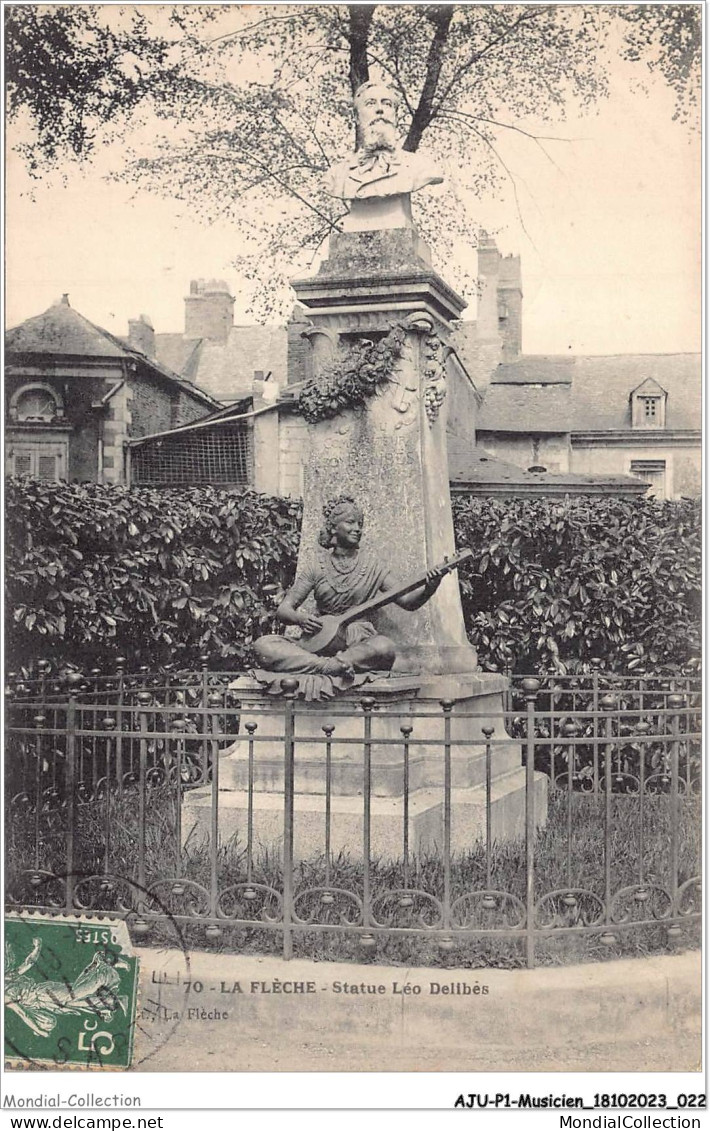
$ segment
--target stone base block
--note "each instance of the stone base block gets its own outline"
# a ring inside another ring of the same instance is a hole
[[[525,770],[517,769],[497,778],[492,784],[490,816],[492,840],[501,842],[523,838],[525,830]],[[486,839],[486,796],[484,784],[473,787],[451,789],[451,850],[454,855],[462,854]],[[409,797],[409,851],[415,854],[440,853],[443,845],[443,792],[441,788],[416,790]],[[399,860],[403,855],[403,797],[376,797],[371,798],[370,825],[371,859]],[[297,794],[294,803],[294,858],[298,860],[316,859],[325,852],[325,797],[321,794]],[[331,853],[343,852],[353,859],[361,859],[363,854],[364,805],[362,796],[331,796]],[[283,847],[284,805],[282,794],[256,791],[253,795],[253,835],[256,854],[261,850],[281,852]],[[221,845],[234,838],[241,849],[246,845],[248,794],[245,790],[219,791],[218,839]],[[185,839],[208,839],[211,834],[211,788],[205,787],[189,794],[183,806],[182,826]],[[535,773],[535,825],[544,825],[547,814],[547,776]]]
[[[492,727],[491,778],[512,772],[521,764],[519,746],[507,737],[502,710],[501,677],[480,676],[451,678],[441,677],[426,687],[402,688],[402,680],[392,679],[364,686],[377,703],[368,717],[371,735],[371,792],[374,797],[401,797],[405,788],[405,738],[402,727],[408,731],[408,764],[407,785],[409,792],[443,786],[445,719],[440,700],[448,697],[452,705],[449,717],[452,787],[468,789],[486,782],[485,727]],[[331,794],[356,797],[363,792],[363,744],[366,720],[357,700],[341,698],[328,704],[297,701],[294,705],[295,783],[296,794],[323,794],[326,789],[326,745],[324,725],[330,730]],[[243,682],[238,688],[242,703],[239,738],[220,754],[220,790],[247,790],[251,771],[254,791],[284,792],[285,702],[277,699],[278,709],[271,714],[261,687],[255,693]],[[252,749],[252,767],[248,764],[250,745]]]
[[[331,792],[333,796],[357,796],[363,793],[363,757],[362,738],[359,734],[349,744],[333,742],[331,750]],[[371,754],[370,784],[372,797],[401,797],[404,791],[405,765],[402,746],[374,745]],[[284,788],[284,741],[268,740],[254,746],[252,773],[254,790],[258,792],[275,792],[282,796]],[[294,763],[295,790],[297,794],[324,794],[326,790],[326,744],[298,743]],[[444,762],[441,744],[412,745],[409,754],[407,780],[409,791],[444,785]],[[486,754],[480,747],[453,746],[451,752],[451,779],[453,788],[469,788],[484,783],[486,776]],[[220,790],[247,791],[249,780],[249,740],[240,738],[223,753],[220,762]],[[494,780],[520,766],[520,746],[512,741],[493,748],[491,755],[491,773]]]

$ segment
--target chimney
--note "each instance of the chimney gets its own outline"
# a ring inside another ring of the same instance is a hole
[[[202,338],[218,342],[226,342],[233,324],[233,307],[235,300],[231,295],[228,286],[224,280],[213,280],[206,281],[202,280],[192,280],[190,284],[190,293],[185,299],[185,337],[191,339]]]
[[[498,289],[498,323],[501,340],[503,361],[513,361],[522,351],[522,285],[520,256],[509,255],[501,259],[499,266]]]
[[[495,240],[482,229],[479,233],[477,257],[478,261],[478,271],[479,293],[477,311],[478,340],[497,340],[499,335],[498,314],[498,286],[501,257]]]
[[[305,328],[313,327],[304,309],[298,302],[294,306],[287,325],[287,383],[292,384],[304,381],[313,376],[311,358],[312,351],[310,342],[302,335]]]
[[[128,325],[128,340],[131,347],[151,358],[155,358],[155,332],[150,318],[142,313],[138,319],[130,319]]]
[[[252,393],[255,406],[260,407],[266,404],[274,403],[278,399],[279,389],[278,383],[272,379],[272,375],[271,370],[265,373],[261,370],[254,370],[252,386]]]

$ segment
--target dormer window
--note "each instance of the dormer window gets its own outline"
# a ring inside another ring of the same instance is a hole
[[[633,391],[630,396],[632,429],[661,429],[665,428],[667,393],[657,382],[650,378]]]

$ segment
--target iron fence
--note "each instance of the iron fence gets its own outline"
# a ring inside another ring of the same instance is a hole
[[[278,939],[285,958],[325,937],[351,937],[364,955],[395,941],[403,958],[425,940],[446,961],[474,945],[489,953],[502,943],[516,946],[529,966],[549,939],[585,938],[612,949],[626,932],[661,932],[666,946],[700,918],[699,796],[701,777],[698,685],[601,684],[523,678],[495,717],[463,712],[450,700],[419,711],[369,696],[307,707],[294,698],[294,681],[283,680],[283,700],[242,702],[226,674],[202,672],[165,677],[143,673],[16,682],[6,704],[7,895],[12,904],[56,913],[109,912],[126,917],[136,938],[158,933],[166,921],[218,945],[233,931]]]

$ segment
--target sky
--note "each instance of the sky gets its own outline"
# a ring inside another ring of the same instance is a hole
[[[606,354],[698,351],[700,347],[701,293],[701,158],[699,137],[672,120],[673,98],[661,79],[648,79],[646,91],[633,88],[645,69],[620,62],[612,72],[609,96],[594,113],[553,128],[536,126],[562,140],[547,142],[544,150],[512,131],[501,139],[501,154],[514,175],[518,200],[508,186],[500,199],[483,197],[473,203],[481,226],[494,234],[503,253],[521,254],[524,292],[523,348],[526,353]],[[95,323],[117,334],[126,334],[128,319],[147,314],[158,332],[179,332],[183,325],[183,301],[192,278],[226,278],[236,296],[235,322],[249,322],[248,293],[229,262],[239,246],[240,232],[230,225],[199,222],[177,203],[105,179],[117,154],[113,149],[84,170],[67,166],[63,173],[34,185],[34,200],[29,196],[30,182],[18,158],[10,152],[6,168],[6,322],[9,327],[39,313],[66,292],[72,306]],[[463,318],[475,318],[474,297]],[[460,251],[470,263],[472,248]]]

